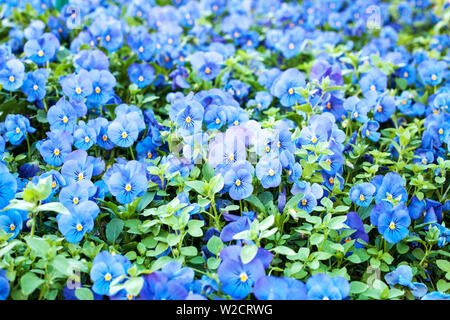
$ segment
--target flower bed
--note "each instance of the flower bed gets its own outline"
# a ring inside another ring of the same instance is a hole
[[[0,299],[151,299],[235,299],[284,300],[449,299],[450,278],[448,213],[450,208],[449,168],[450,128],[449,36],[450,8],[448,1],[357,1],[335,0],[303,1],[258,0],[144,1],[142,0],[1,1],[0,84]]]

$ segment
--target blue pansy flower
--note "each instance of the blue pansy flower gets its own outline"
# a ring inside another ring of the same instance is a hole
[[[104,179],[111,193],[115,196],[117,201],[122,204],[126,204],[132,202],[135,198],[140,197],[146,192],[148,182],[145,169],[143,165],[137,161],[128,161],[126,164],[115,164],[111,175],[106,179]]]
[[[41,143],[39,147],[39,151],[43,158],[46,163],[52,166],[56,166],[57,167],[62,165],[66,156],[72,152],[72,148],[73,138],[71,134],[65,131],[61,130],[55,130],[47,133],[47,139]]]
[[[0,300],[5,300],[8,298],[10,291],[10,282],[7,276],[6,275],[6,271],[2,269],[0,269]]]
[[[262,188],[269,188],[276,187],[280,184],[281,180],[281,175],[282,167],[279,159],[271,156],[267,155],[260,159],[255,168],[256,175],[261,182]]]
[[[25,76],[25,68],[23,64],[20,60],[12,59],[7,61],[5,65],[0,72],[0,83],[2,86],[2,88],[8,91],[14,91],[18,89],[22,86]]]
[[[217,77],[221,70],[221,66],[223,62],[223,58],[222,55],[214,51],[210,52],[203,52],[199,51],[190,56],[190,61],[193,67],[193,68],[197,70],[197,74],[200,79],[207,80],[211,80]]]
[[[47,80],[49,73],[47,69],[38,69],[28,73],[24,82],[22,86],[22,91],[27,95],[27,99],[30,103],[36,100],[42,100],[46,95],[46,86]]]
[[[300,94],[295,91],[295,88],[300,87],[304,87],[306,83],[303,73],[296,69],[291,68],[284,71],[275,81],[272,86],[271,93],[276,97],[280,99],[280,103],[285,107],[290,107],[296,104],[296,103],[301,104],[304,99]]]
[[[232,164],[226,172],[224,176],[224,185],[227,189],[230,195],[233,200],[241,200],[246,198],[252,194],[253,190],[253,185],[252,183],[254,170],[252,165],[246,161],[239,161]]]
[[[343,300],[349,295],[350,291],[350,283],[344,277],[338,276],[331,277],[324,273],[320,273],[312,275],[306,282],[307,293],[309,300]]]
[[[130,79],[130,81],[138,86],[138,88],[143,88],[151,84],[155,79],[155,73],[154,69],[150,64],[146,63],[136,64],[138,63],[134,63],[128,67],[128,72]]]
[[[376,142],[380,139],[381,135],[381,133],[377,132],[380,127],[379,123],[376,121],[372,121],[368,120],[361,128],[361,135],[370,139],[371,141]]]
[[[91,279],[94,283],[91,289],[96,293],[100,295],[110,295],[110,287],[112,282],[119,277],[127,274],[131,264],[129,260],[123,256],[119,254],[112,254],[106,251],[103,251],[97,254],[92,263],[92,267],[90,271],[90,275]]]
[[[253,293],[258,300],[308,300],[307,292],[307,288],[305,284],[301,281],[293,278],[283,277],[265,276],[261,276],[256,282],[254,286]]]
[[[55,57],[56,53],[60,46],[60,43],[57,37],[52,33],[45,33],[36,39],[31,39],[26,42],[24,46],[24,52],[27,57],[34,62],[39,65],[41,65],[51,60]]]
[[[30,126],[30,122],[27,117],[19,114],[7,114],[5,121],[5,129],[6,131],[5,136],[9,141],[13,145],[19,145],[26,137],[29,133],[33,133],[37,130]]]
[[[382,93],[386,90],[387,86],[387,76],[381,70],[373,68],[367,73],[362,76],[359,82],[361,90],[365,97],[369,92]]]
[[[12,209],[1,212],[0,213],[0,228],[4,231],[9,234],[12,234],[8,241],[13,239],[16,238],[19,233],[22,229],[23,225],[22,215],[20,214],[18,210]]]
[[[354,203],[359,206],[366,207],[368,207],[372,201],[374,195],[376,190],[375,186],[373,184],[365,182],[366,183],[362,183],[355,185],[350,189],[349,196],[353,203]]]
[[[90,203],[86,201],[78,206],[71,208],[70,214],[61,214],[58,219],[58,227],[60,231],[64,236],[66,240],[70,243],[76,243],[80,242],[83,238],[85,234],[92,231],[94,225],[94,221],[91,212],[87,209],[91,209]]]
[[[428,85],[435,86],[441,83],[444,78],[445,74],[445,70],[447,69],[447,63],[444,61],[438,61],[434,59],[426,60],[421,62],[417,67],[418,72],[421,79],[424,84]]]
[[[88,71],[82,69],[76,74],[71,74],[64,77],[60,80],[61,87],[65,95],[70,99],[78,102],[82,102],[87,96],[91,95],[93,91],[92,82]]]
[[[94,128],[91,127],[87,125],[84,121],[80,120],[78,124],[75,128],[73,135],[74,142],[74,146],[79,149],[86,150],[87,150],[95,144],[97,140],[97,134]]]
[[[375,205],[371,212],[370,216],[370,220],[373,225],[377,227],[379,232],[387,242],[395,244],[404,238],[410,233],[408,228],[411,222],[408,210],[403,204],[398,204],[394,207],[389,203],[383,201]]]
[[[417,298],[420,298],[426,294],[428,290],[425,284],[417,282],[412,282],[413,276],[412,270],[410,266],[406,265],[399,265],[395,270],[391,272],[386,274],[384,278],[385,278],[386,282],[391,286],[399,285],[409,287],[413,296]]]

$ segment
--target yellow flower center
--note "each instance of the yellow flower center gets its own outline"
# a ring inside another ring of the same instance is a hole
[[[81,94],[82,91],[81,88],[77,87],[75,90],[75,91],[77,94]]]
[[[332,163],[331,159],[328,159],[326,160],[329,165],[333,164]]]
[[[111,39],[110,35],[107,35],[105,38],[105,39],[108,43]]]
[[[234,35],[235,38],[238,38],[240,34],[237,32],[235,32]]]
[[[331,109],[331,104],[329,101],[326,106],[328,108],[326,109]]]
[[[161,48],[161,46],[158,42],[158,44],[156,44],[156,48],[159,49]]]
[[[144,49],[141,45],[141,48],[140,46],[138,50],[141,54],[144,50]]]
[[[128,300],[132,300],[134,296],[130,294],[127,294],[127,298]]]
[[[270,169],[269,172],[269,176],[274,176],[275,173],[273,169]]]
[[[317,142],[317,138],[315,137],[313,137],[311,141],[313,142],[311,143],[316,143]]]
[[[370,131],[368,130],[366,130],[366,135],[369,136],[370,135]]]
[[[78,197],[74,197],[73,199],[73,203],[76,204],[80,203],[79,202],[79,201]]]
[[[237,120],[235,120],[233,124],[236,126],[240,125],[239,124],[239,121]]]
[[[81,232],[83,230],[83,226],[81,224],[77,224],[76,226],[76,230],[79,232]]]
[[[262,108],[262,106],[259,102],[259,104],[257,104],[257,108],[260,109]]]
[[[205,73],[208,74],[212,73],[211,72],[211,69],[208,67],[205,68]]]
[[[141,17],[142,15],[142,11],[138,11],[137,14],[138,17]]]
[[[35,84],[33,87],[33,88],[35,91],[39,88],[38,85]]]
[[[41,57],[44,55],[44,52],[41,50],[38,51],[38,56]]]
[[[437,77],[434,73],[431,77],[431,78],[434,82],[437,78]]]
[[[356,112],[353,114],[355,118],[357,118],[359,114],[357,113],[359,112]]]
[[[107,135],[103,135],[102,138],[103,141],[107,141],[108,139]]]
[[[78,175],[78,179],[79,181],[84,179],[84,176],[82,172],[81,171]]]
[[[362,193],[359,197],[360,201],[364,201],[365,199],[364,195]]]
[[[220,123],[220,119],[218,118],[216,118],[215,123],[218,124]]]
[[[438,131],[438,132],[441,136],[444,132],[444,131],[441,127]]]
[[[288,47],[289,47],[290,50],[293,50],[294,48],[295,47],[293,43],[289,43]]]
[[[241,182],[238,178],[235,182],[236,186],[240,186],[241,184]]]
[[[20,133],[21,129],[18,127],[16,127],[15,131],[16,133]]]
[[[234,154],[231,154],[228,156],[229,160],[230,161],[234,161],[235,157],[234,158]]]
[[[240,274],[240,281],[242,282],[246,282],[248,279],[248,275],[244,272]]]
[[[371,85],[370,89],[371,91],[375,91],[376,89],[375,85]]]
[[[14,82],[15,81],[15,77],[14,76],[10,76],[9,79],[10,82]]]
[[[250,40],[247,41],[247,46],[251,46],[252,45],[252,41]]]
[[[383,110],[381,106],[380,105],[377,109],[378,112],[382,112],[382,110]]]
[[[56,181],[53,181],[52,184],[52,188],[55,188],[57,185]]]
[[[67,115],[66,117],[65,115],[62,119],[63,123],[67,123],[68,121]]]
[[[132,186],[131,188],[131,184],[128,183],[127,185],[126,183],[125,190],[129,192],[130,190],[131,192]]]
[[[56,148],[53,153],[54,153],[55,156],[59,156],[60,154],[60,150]]]
[[[95,44],[96,43],[92,40],[91,42],[90,40],[90,45],[93,47]]]
[[[407,100],[403,100],[402,104],[403,102],[403,105],[405,105],[407,104]]]
[[[111,274],[107,273],[104,277],[105,281],[109,281],[107,282],[111,281],[112,277]]]
[[[266,150],[267,153],[270,152],[270,147],[268,146],[267,145]]]
[[[87,135],[84,140],[86,143],[89,143],[90,139]]]
[[[122,131],[121,137],[124,139],[126,139],[128,135],[125,131],[123,133]]]
[[[307,203],[307,200],[305,199],[304,198],[301,202],[304,207]]]
[[[396,228],[396,224],[393,222],[392,221],[389,225],[389,229],[394,230]]]
[[[138,82],[142,82],[144,79],[144,77],[143,76],[139,76],[138,80],[140,81]]]
[[[334,178],[330,177],[329,179],[329,183],[332,184],[334,183]]]
[[[9,228],[11,230],[9,231],[14,231],[16,227],[14,224],[10,224]]]
[[[168,39],[168,44],[172,44],[173,43],[173,39],[171,38]]]
[[[150,152],[147,153],[147,158],[151,159],[152,157],[152,153]]]
[[[425,165],[427,162],[426,158],[423,158],[422,161],[423,164]]]
[[[406,78],[409,76],[408,72],[404,72],[403,76]]]
[[[288,93],[291,95],[295,94],[294,93],[294,89],[293,88],[289,88]]]
[[[95,89],[95,91],[97,94],[101,92],[100,86],[99,88],[98,85]]]
[[[186,117],[185,121],[188,123],[190,123],[192,119],[191,118],[189,115],[188,117]]]

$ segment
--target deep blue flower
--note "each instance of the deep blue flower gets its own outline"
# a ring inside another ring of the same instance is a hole
[[[299,280],[293,278],[283,277],[278,278],[273,276],[262,276],[255,283],[253,292],[255,296],[258,300],[308,300],[307,291],[306,285]]]
[[[84,121],[80,120],[78,124],[75,128],[73,135],[74,142],[74,146],[79,149],[86,150],[87,150],[95,144],[97,140],[97,135],[95,129],[87,125]]]
[[[382,93],[386,90],[387,86],[387,76],[381,70],[377,69],[371,69],[370,71],[362,76],[359,82],[361,90],[365,96],[370,92]]]
[[[331,277],[324,273],[319,273],[311,276],[306,282],[306,286],[308,291],[307,293],[309,300],[341,300],[345,299],[348,295],[350,291],[350,283],[343,277],[339,276]]]
[[[68,132],[73,133],[77,120],[77,113],[72,103],[68,101],[63,97],[58,100],[58,102],[48,110],[47,117],[51,130],[63,130]]]
[[[251,195],[253,191],[253,187],[252,183],[254,170],[250,163],[245,161],[239,161],[232,164],[229,169],[224,176],[224,186],[227,188],[231,198],[234,200],[241,200],[246,198]]]
[[[202,52],[198,51],[190,57],[190,61],[193,67],[197,70],[197,74],[200,79],[207,80],[211,80],[215,78],[219,75],[221,69],[221,65],[223,61],[223,56],[216,52]]]
[[[65,131],[59,130],[55,130],[47,133],[47,139],[40,144],[39,151],[43,158],[45,162],[50,165],[58,167],[62,165],[64,161],[65,156],[71,153],[72,149],[73,138],[71,134]]]
[[[295,88],[300,87],[304,87],[306,83],[304,76],[299,70],[292,68],[284,71],[277,79],[272,86],[271,93],[276,97],[280,99],[280,103],[285,107],[290,107],[296,104],[296,103],[301,104],[304,99],[300,94],[295,91]]]
[[[379,232],[387,242],[392,243],[396,243],[403,239],[410,233],[408,228],[411,222],[408,210],[403,204],[399,204],[394,207],[390,204],[384,201],[375,205],[371,212],[370,219],[372,224],[377,227]]]
[[[5,300],[8,298],[10,291],[10,282],[6,275],[6,271],[2,269],[0,269],[0,300]]]
[[[94,225],[94,221],[91,212],[85,209],[92,208],[87,201],[78,206],[72,207],[70,214],[63,214],[59,216],[58,223],[58,227],[60,231],[64,236],[69,243],[76,243],[80,242],[83,238],[85,234],[92,231]]]
[[[148,181],[144,167],[137,161],[130,161],[125,164],[115,164],[113,168],[113,173],[105,181],[110,191],[116,198],[119,203],[124,204],[132,202],[135,198],[140,197],[144,194],[147,189]]]
[[[18,210],[12,209],[0,212],[0,228],[4,230],[7,233],[12,234],[8,241],[13,239],[16,238],[19,233],[22,229],[23,225],[23,222],[22,217]]]
[[[384,278],[389,285],[392,286],[399,284],[399,285],[409,287],[414,297],[420,298],[426,294],[428,290],[425,284],[416,282],[412,282],[413,275],[411,267],[407,265],[399,265],[395,270],[391,272],[386,274]]]
[[[7,61],[4,67],[0,71],[0,83],[2,86],[2,88],[8,91],[15,91],[21,87],[23,83],[25,76],[25,68],[22,62],[16,59],[12,59]]]
[[[36,100],[41,100],[45,97],[46,93],[46,86],[47,80],[49,73],[47,69],[38,69],[28,73],[26,78],[22,86],[22,91],[27,95],[27,99],[30,103]]]
[[[129,121],[128,117],[124,115],[119,116],[113,121],[109,125],[107,131],[107,137],[115,144],[120,147],[126,148],[132,146],[137,139],[138,138],[139,130],[137,126],[136,122]]]
[[[376,142],[380,139],[381,135],[381,133],[377,132],[380,126],[378,122],[376,121],[372,121],[368,120],[361,128],[361,135],[370,139],[371,141]]]
[[[364,242],[367,243],[369,242],[369,237],[365,230],[363,222],[360,216],[355,212],[351,212],[347,213],[347,218],[345,222],[345,223],[350,229],[354,229],[355,231],[345,239],[344,238],[344,242],[347,242],[352,240],[356,240],[354,244],[355,248],[360,248],[364,247]]]
[[[374,108],[374,111],[373,116],[375,120],[382,123],[387,121],[392,115],[395,111],[396,109],[395,102],[394,98],[390,95],[385,95],[378,99],[377,103]]]
[[[60,47],[60,43],[57,37],[52,33],[43,33],[39,38],[35,39],[31,39],[26,42],[24,46],[24,52],[27,57],[38,65],[42,65],[47,62],[51,60],[55,57],[57,49]]]
[[[281,180],[281,175],[282,167],[279,159],[269,156],[271,155],[267,155],[260,159],[255,168],[256,175],[261,182],[263,188],[269,188],[276,187],[280,184]]]
[[[356,185],[355,185],[350,189],[349,196],[350,198],[356,205],[364,207],[368,207],[372,201],[374,195],[376,190],[375,186],[370,183],[361,183]]]
[[[128,270],[131,266],[130,260],[119,254],[112,254],[106,251],[103,251],[97,254],[92,263],[92,267],[90,271],[90,275],[91,279],[94,283],[92,290],[96,293],[100,295],[110,295],[110,286],[112,282],[119,277],[127,274]]]
[[[13,145],[19,145],[26,137],[28,133],[33,133],[37,130],[30,126],[30,122],[27,117],[19,114],[7,114],[5,121],[5,127],[6,131],[5,136],[9,141]]]
[[[408,196],[405,188],[405,180],[397,173],[393,172],[389,172],[380,180],[381,184],[374,184],[372,180],[371,183],[375,185],[377,189],[375,197],[375,202],[379,203],[383,201],[391,201],[398,198],[399,203],[404,203],[408,200]]]
[[[87,97],[87,101],[99,104],[104,104],[110,100],[114,93],[114,88],[116,84],[116,80],[114,76],[110,72],[106,70],[90,70],[89,75],[90,79],[92,83],[93,92]]]
[[[444,61],[438,61],[434,59],[426,60],[421,62],[417,67],[418,72],[421,79],[424,84],[428,85],[435,86],[441,83],[444,78],[445,73],[444,73],[447,68],[447,63]]]
[[[128,69],[128,73],[130,78],[130,81],[138,86],[138,88],[143,88],[151,84],[155,79],[155,73],[154,69],[150,64],[146,63],[143,63],[139,64],[135,63],[131,65],[130,65]]]
[[[87,96],[91,95],[93,91],[92,82],[88,71],[82,69],[76,74],[71,74],[64,77],[60,80],[61,87],[64,93],[68,98],[75,101],[82,102]]]

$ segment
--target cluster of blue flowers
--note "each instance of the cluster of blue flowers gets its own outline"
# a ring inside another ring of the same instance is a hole
[[[331,0],[306,1],[258,0],[88,1],[0,0],[1,33],[6,35],[0,45],[0,300],[26,298],[181,300],[208,299],[312,300],[375,299],[450,299],[448,245],[450,238],[447,214],[450,209],[450,115],[449,48],[448,21],[449,3],[434,4],[429,0],[405,0],[400,2]],[[88,274],[79,278],[75,287],[62,283],[73,275],[68,272],[53,291],[47,268],[39,274],[28,253],[51,245],[46,259],[60,259]],[[374,286],[367,274],[374,267],[383,274]],[[33,291],[22,283],[34,278]]]

